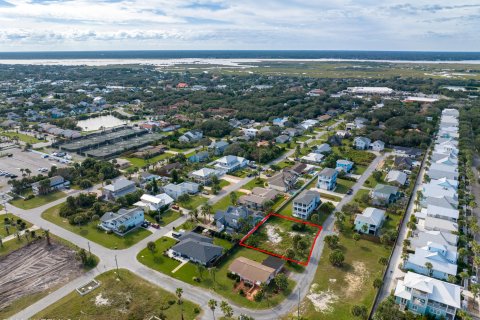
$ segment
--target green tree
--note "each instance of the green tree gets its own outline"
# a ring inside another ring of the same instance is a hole
[[[155,242],[151,241],[150,240],[147,244],[147,247],[149,251],[153,254],[156,250],[156,246]]]
[[[284,273],[280,273],[276,275],[273,280],[274,280],[275,286],[276,286],[278,291],[285,291],[288,287],[288,280],[287,276]]]
[[[226,301],[222,301],[220,305],[220,308],[223,313],[225,317],[226,318],[232,318],[233,316],[233,309]]]
[[[336,235],[327,235],[324,240],[327,245],[328,245],[330,249],[334,249],[338,248],[339,242],[339,237]]]
[[[367,307],[363,305],[353,305],[351,309],[351,314],[355,317],[362,319],[367,319],[368,313]]]
[[[332,265],[338,267],[342,267],[345,259],[344,255],[342,251],[338,249],[336,249],[331,252],[329,256],[329,260]]]
[[[217,306],[217,301],[213,299],[211,299],[208,301],[208,305],[211,311],[212,311],[213,319],[215,320],[215,310]]]
[[[382,279],[378,278],[374,279],[373,283],[373,287],[376,289],[379,289],[382,285],[383,283]]]

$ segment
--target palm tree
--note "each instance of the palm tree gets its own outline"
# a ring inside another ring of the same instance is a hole
[[[1,235],[0,238],[0,247],[3,248],[3,243]]]
[[[432,274],[433,265],[429,262],[427,262],[425,263],[425,267],[428,271],[430,277]]]
[[[212,310],[213,318],[215,320],[215,310],[217,306],[217,301],[213,299],[211,299],[208,301],[208,305],[211,310]]]
[[[236,193],[236,191],[235,193],[234,191],[230,193],[230,198],[232,205],[236,206],[237,205],[238,197]]]
[[[183,303],[181,299],[182,298],[183,290],[182,288],[177,288],[176,291],[176,295],[178,299],[178,302],[176,302],[180,305],[181,309],[181,319],[183,320]]]
[[[25,172],[28,176],[29,178],[31,174],[32,173],[30,169],[26,168],[25,171]]]
[[[459,274],[460,278],[461,277],[464,288],[466,288],[467,284],[466,280],[469,278],[469,274],[468,271],[464,271]]]
[[[206,203],[202,206],[201,210],[202,214],[204,217],[204,222],[206,225],[206,217],[210,215],[212,211],[212,207],[207,203]]]
[[[50,238],[50,233],[48,229],[44,229],[46,230],[43,230],[43,233],[46,239],[47,245],[49,245],[50,247],[51,243]]]

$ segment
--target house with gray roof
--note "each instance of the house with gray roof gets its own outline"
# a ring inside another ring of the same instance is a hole
[[[356,149],[361,150],[365,150],[369,149],[371,142],[370,138],[364,137],[359,136],[354,138],[354,142],[353,142]]]
[[[49,181],[49,188],[48,192],[51,192],[55,190],[60,190],[70,185],[70,182],[66,180],[61,176],[56,175],[58,176],[52,176],[51,178],[47,178]],[[31,185],[32,191],[34,195],[39,195],[40,193],[41,185],[41,181],[37,181],[39,182],[36,182]]]
[[[331,152],[332,150],[329,144],[325,143],[323,143],[313,148],[313,152],[316,153],[325,154]]]
[[[102,194],[105,198],[107,200],[115,200],[121,197],[131,193],[135,192],[137,189],[134,182],[123,178],[120,178],[113,182],[113,183],[106,186],[102,188]]]
[[[131,209],[126,209],[122,208],[116,213],[112,212],[108,212],[103,215],[100,219],[99,226],[103,229],[107,231],[112,231],[119,235],[123,235],[129,231],[134,229],[140,227],[144,221],[144,210],[140,207],[136,207]]]
[[[287,192],[293,189],[300,175],[296,172],[287,168],[285,168],[279,173],[268,179],[268,183],[270,187],[271,188],[281,192]]]
[[[404,269],[411,270],[417,273],[443,280],[448,280],[448,275],[456,276],[457,272],[457,255],[456,251],[453,252],[448,250],[448,248],[440,244],[430,242],[424,247],[416,248],[414,253],[409,255],[404,264]],[[431,268],[426,268],[429,263]]]
[[[258,213],[243,206],[230,206],[225,210],[219,210],[215,213],[214,220],[219,231],[226,231],[227,233],[231,233],[240,231],[246,224],[250,227],[253,227],[257,223],[264,217]]]
[[[424,247],[431,243],[436,243],[444,246],[450,251],[457,252],[457,247],[459,236],[451,233],[440,231],[430,231],[426,230],[424,231],[420,231],[416,233],[413,233],[412,237],[409,238],[410,244],[410,248],[414,249],[420,247]]]
[[[386,176],[385,181],[391,183],[393,183],[399,186],[404,186],[407,180],[407,174],[401,171],[397,170],[390,170]]]
[[[222,155],[229,144],[227,141],[219,140],[221,141],[213,141],[208,147],[208,149],[213,151],[215,155]]]
[[[192,182],[183,182],[179,184],[173,184],[171,183],[163,187],[165,193],[171,197],[176,200],[177,199],[181,196],[185,194],[189,194],[191,195],[195,194],[199,192],[199,184]]]
[[[306,220],[312,213],[321,203],[320,197],[320,193],[316,191],[312,190],[303,190],[293,201],[292,208],[293,206],[293,216],[299,218]]]
[[[354,228],[357,232],[366,234],[377,235],[383,224],[385,220],[385,211],[383,210],[371,207],[367,207],[361,214],[357,214],[355,219]]]
[[[324,168],[318,175],[317,186],[318,188],[326,190],[333,190],[336,188],[336,184],[338,173],[338,171],[334,169],[330,168]]]
[[[377,184],[373,190],[371,191],[371,195],[372,201],[374,205],[387,205],[392,203],[399,199],[401,194],[400,193],[398,187],[387,185],[381,184]]]
[[[187,232],[179,237],[179,242],[169,249],[169,253],[174,257],[181,259],[186,259],[194,263],[197,263],[209,267],[223,254],[223,247],[213,244],[213,239],[193,232]]]

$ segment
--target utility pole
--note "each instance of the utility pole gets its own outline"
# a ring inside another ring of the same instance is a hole
[[[117,276],[120,277],[119,272],[118,263],[117,259],[117,255],[115,255],[115,259],[117,272]]]
[[[88,246],[89,255],[91,256],[91,251],[89,242],[87,242]]]

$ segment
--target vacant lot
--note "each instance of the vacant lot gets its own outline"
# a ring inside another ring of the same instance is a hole
[[[319,229],[315,227],[302,223],[296,222],[272,215],[264,224],[248,237],[245,243],[250,246],[282,256],[288,256],[290,250],[294,255],[289,257],[302,262],[306,262],[313,244],[314,239]]]
[[[57,288],[61,285],[79,276],[82,272],[82,267],[79,262],[75,258],[75,251],[59,242],[53,241],[51,246],[47,246],[45,241],[38,240],[11,253],[0,260],[0,270],[2,270],[0,277],[0,318],[5,318],[14,314]]]
[[[85,296],[81,296],[76,292],[71,293],[34,316],[34,318],[41,319],[151,319],[171,319],[181,319],[182,309],[184,319],[195,319],[200,313],[200,308],[189,301],[183,301],[182,305],[177,304],[176,296],[154,285],[149,283],[126,270],[120,269],[120,277],[113,271],[107,272],[95,278],[100,282],[101,286]]]
[[[115,234],[107,234],[104,230],[100,230],[97,226],[98,222],[91,222],[86,225],[78,226],[70,224],[67,219],[60,217],[58,213],[62,203],[46,210],[42,214],[43,218],[60,226],[85,238],[104,246],[105,247],[111,249],[124,249],[129,247],[150,235],[152,233],[144,228],[139,228],[128,233],[122,237]]]
[[[26,143],[34,144],[42,141],[38,139],[33,136],[22,133],[20,133],[9,131],[5,131],[0,134],[1,135],[7,137],[14,140],[19,139],[17,140],[22,141]]]
[[[58,191],[54,192],[52,192],[46,195],[42,195],[36,196],[33,198],[26,200],[19,198],[11,201],[10,203],[16,207],[26,210],[36,208],[57,200],[67,196],[64,192]]]

